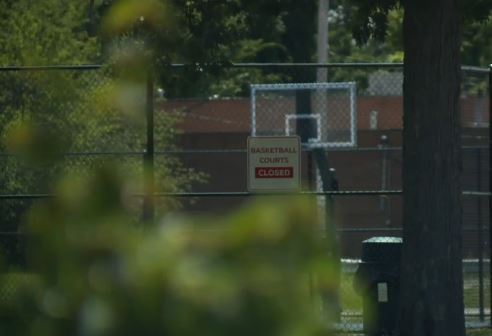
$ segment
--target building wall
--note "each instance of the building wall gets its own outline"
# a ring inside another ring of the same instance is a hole
[[[246,191],[246,141],[250,133],[249,99],[238,100],[204,101],[173,101],[160,106],[162,113],[175,113],[179,110],[183,117],[179,125],[182,130],[179,147],[188,151],[180,155],[184,164],[208,175],[207,182],[193,186],[193,191],[211,192]],[[402,145],[401,97],[358,97],[358,117],[357,147],[347,150],[327,150],[327,159],[330,166],[336,169],[336,174],[341,190],[398,190],[402,188],[401,174],[402,166],[402,153],[400,149]],[[395,236],[401,235],[402,215],[402,196],[348,196],[334,198],[334,216],[336,224],[339,229],[343,256],[353,258],[359,257],[361,241],[374,235]],[[488,183],[488,157],[485,150],[470,149],[464,150],[464,173],[463,182],[465,190],[486,190]],[[464,226],[465,256],[472,257],[477,254],[476,245],[478,224],[488,222],[488,213],[486,204],[474,198],[465,198],[463,203],[464,209]],[[240,197],[208,197],[186,202],[183,211],[211,215],[224,214],[237,208],[250,199]],[[468,146],[486,145],[487,128],[472,127],[464,129],[463,145]],[[307,188],[309,177],[307,169],[309,165],[309,155],[303,152],[302,161],[304,186]],[[476,114],[474,100],[463,100],[464,111],[471,111]],[[377,111],[377,127],[371,127],[371,111]],[[382,136],[387,138],[386,145],[391,150],[383,151],[377,149],[382,146]],[[467,118],[471,115],[464,113],[464,120]]]

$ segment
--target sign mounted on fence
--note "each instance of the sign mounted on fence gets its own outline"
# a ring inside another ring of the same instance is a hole
[[[300,138],[297,136],[284,136],[280,137],[248,137],[247,145],[248,179],[247,185],[249,191],[265,191],[295,191],[300,189],[300,154],[301,150],[300,145]]]

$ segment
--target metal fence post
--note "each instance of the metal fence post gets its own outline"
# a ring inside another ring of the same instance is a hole
[[[147,79],[146,98],[146,147],[144,155],[144,171],[143,169],[144,177],[144,182],[145,194],[143,202],[143,212],[142,217],[145,222],[149,222],[153,221],[155,214],[155,210],[153,197],[154,189],[154,80],[151,69],[149,71]]]
[[[492,122],[492,64],[490,64],[489,67],[489,119],[488,123],[489,127],[489,185],[489,192],[492,192],[492,126],[491,128]],[[490,260],[492,257],[492,223],[491,219],[492,207],[492,197],[489,195],[489,249],[489,285],[492,290],[492,264]],[[491,315],[490,322],[492,328],[492,296],[490,293],[489,296],[490,304],[489,309],[491,310],[490,315]]]
[[[480,321],[484,321],[484,283],[483,260],[483,234],[482,211],[482,201],[480,197],[477,197],[477,222],[478,244],[478,257],[479,289],[479,315]],[[477,191],[481,192],[482,174],[482,165],[481,150],[479,147],[476,151],[477,177]]]

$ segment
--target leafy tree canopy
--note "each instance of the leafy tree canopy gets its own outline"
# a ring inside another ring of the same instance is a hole
[[[405,1],[397,0],[373,0],[369,1],[361,0],[350,0],[346,8],[350,18],[349,23],[350,30],[359,46],[368,43],[374,43],[374,41],[385,42],[391,49],[397,46],[402,50],[401,37],[402,7],[405,6]],[[460,7],[461,19],[463,23],[462,59],[464,64],[485,66],[491,63],[492,56],[492,45],[483,42],[492,40],[492,3],[487,0],[460,0]],[[397,40],[401,41],[397,45],[394,44]],[[398,20],[400,24],[394,26]]]
[[[2,8],[0,19],[2,26],[0,33],[0,65],[17,65],[70,64],[91,63],[98,59],[97,39],[89,37],[85,29],[87,17],[86,3],[77,1],[61,2],[54,0],[33,1],[21,0],[12,2],[3,0],[0,4]]]

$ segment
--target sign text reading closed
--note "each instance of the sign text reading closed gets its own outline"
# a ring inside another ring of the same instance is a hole
[[[293,178],[293,167],[266,167],[262,168],[256,167],[255,170],[255,177],[258,178]]]
[[[286,191],[299,189],[300,185],[300,142],[299,137],[295,136],[290,137],[248,137],[248,190],[253,191]]]

